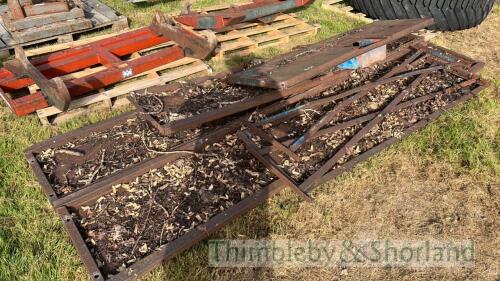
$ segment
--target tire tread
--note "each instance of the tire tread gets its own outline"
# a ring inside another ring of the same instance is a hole
[[[351,4],[356,9],[375,19],[400,19],[433,17],[436,23],[430,29],[447,30],[458,30],[470,28],[479,25],[487,16],[490,12],[494,4],[495,0],[351,0]]]

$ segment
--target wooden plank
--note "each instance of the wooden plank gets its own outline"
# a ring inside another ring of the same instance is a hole
[[[0,13],[4,13],[8,11],[9,9],[7,5],[0,5]]]
[[[215,59],[220,59],[218,60],[224,59],[231,55],[244,55],[253,52],[257,47],[257,43],[250,39],[246,37],[242,37],[238,41],[230,43],[224,44],[221,46],[220,51],[216,54]]]
[[[235,30],[234,32],[230,32],[226,34],[217,36],[218,41],[221,42],[228,41],[240,38],[240,37],[249,36],[261,33],[263,33],[275,30],[273,27],[267,26],[257,26],[254,28],[250,28],[242,30]]]
[[[280,30],[282,32],[286,34],[291,37],[293,36],[304,35],[312,35],[316,34],[319,28],[319,26],[315,26],[305,25],[307,26],[295,27],[294,27],[290,29]]]
[[[2,22],[0,22],[0,38],[4,43],[8,45],[12,45],[16,43],[15,41],[4,25],[4,23]]]
[[[7,2],[8,8],[10,12],[10,16],[15,20],[16,19],[21,19],[25,17],[23,10],[18,0],[8,0]]]
[[[23,6],[26,17],[28,17],[53,13],[67,12],[69,9],[67,2],[49,2],[47,3],[43,3],[31,5],[27,5]]]
[[[304,21],[296,19],[297,18],[290,18],[292,19],[276,22],[277,23],[272,23],[271,26],[272,27],[276,29],[283,29],[299,25],[305,23]]]
[[[91,11],[94,13],[102,15],[106,20],[103,20],[103,22],[112,21],[118,20],[119,18],[115,11],[108,6],[103,3],[96,0],[86,0],[82,1],[83,5],[88,7],[89,12]]]
[[[25,43],[54,36],[92,28],[92,24],[90,20],[86,19],[76,19],[68,21],[64,22],[56,23],[50,25],[33,28],[25,31],[14,32],[12,33],[14,37],[20,43]]]
[[[260,45],[266,42],[278,40],[285,38],[287,38],[289,37],[285,34],[279,31],[274,31],[276,32],[272,32],[262,35],[260,35],[253,37],[250,38]]]
[[[342,0],[331,0],[327,1],[323,1],[322,8],[343,14],[354,19],[369,23],[373,22],[374,20],[370,18],[366,15],[362,13],[360,13],[353,9],[353,7],[349,6],[349,3]]]
[[[72,19],[83,18],[84,16],[83,10],[79,8],[74,8],[67,12],[55,13],[45,15],[41,15],[29,17],[23,19],[12,21],[7,25],[10,31],[18,31],[30,28],[38,27]]]

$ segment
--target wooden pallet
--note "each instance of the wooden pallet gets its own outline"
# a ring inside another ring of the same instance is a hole
[[[257,50],[263,48],[288,43],[291,38],[298,36],[315,35],[320,27],[317,25],[312,25],[292,14],[280,14],[271,23],[245,23],[238,25],[238,29],[224,32],[220,32],[216,34],[218,40],[220,44],[220,49],[215,58],[217,60],[225,59],[233,55],[246,55],[252,53]]]
[[[322,4],[322,8],[341,13],[345,14],[345,15],[354,19],[368,23],[370,23],[374,21],[374,20],[370,18],[365,14],[361,12],[356,10],[351,6],[350,7],[349,1],[343,0],[324,0]]]
[[[267,24],[261,23],[247,23],[239,25],[236,30],[221,32],[216,33],[216,36],[221,45],[219,53],[215,57],[216,61],[235,55],[245,55],[253,52],[258,49],[271,46],[288,43],[290,39],[296,36],[314,35],[320,27],[317,25],[312,25],[299,18],[292,14],[284,14],[276,17],[273,22]],[[26,55],[30,57],[49,53],[71,48],[80,45],[111,37],[129,31],[129,30],[116,33],[102,35],[71,42],[58,44],[39,47],[40,48],[26,50]],[[167,43],[157,46],[162,47],[172,45],[172,43]]]
[[[112,86],[89,95],[73,100],[70,105],[68,111],[63,112],[53,106],[39,110],[36,113],[42,124],[46,125],[53,124],[60,124],[78,116],[84,115],[92,110],[113,109],[125,105],[129,103],[126,97],[129,93],[150,87],[155,85],[159,85],[183,78],[195,75],[205,75],[211,72],[208,66],[199,60],[190,58],[185,58],[165,65],[141,74],[136,75],[126,80]],[[96,67],[67,75],[62,77],[64,79],[78,78],[98,71],[103,67]],[[131,60],[141,56],[142,54],[136,53],[131,58]],[[31,92],[38,90],[35,84],[30,89]]]
[[[110,29],[114,31],[120,31],[128,28],[128,21],[126,17],[117,14],[116,12],[106,5],[97,0],[81,0],[83,10],[86,18],[92,22],[92,27],[87,29],[70,32],[24,43],[18,42],[5,26],[2,20],[0,18],[0,57],[5,57],[14,54],[14,47],[20,45],[27,51],[31,48],[36,48],[42,45],[71,42],[79,39],[82,35],[86,35],[99,32],[103,30]],[[7,5],[2,5],[0,8],[0,13],[7,11]]]

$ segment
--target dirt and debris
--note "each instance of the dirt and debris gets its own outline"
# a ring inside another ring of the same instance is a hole
[[[401,109],[387,116],[378,124],[373,128],[351,149],[349,153],[336,163],[333,170],[358,155],[391,138],[401,138],[405,129],[421,120],[425,119],[434,112],[470,92],[468,89],[446,93],[442,93],[431,99],[406,108]],[[362,124],[351,126],[345,129],[339,130],[333,133],[323,135],[302,146],[296,153],[302,158],[300,162],[294,161],[284,154],[280,154],[274,153],[273,157],[278,163],[292,178],[298,182],[302,182],[313,173],[317,170],[357,132],[363,127]],[[345,118],[331,124],[332,126],[337,125],[354,118]],[[290,133],[288,135],[300,136],[300,133]],[[359,108],[360,111],[369,111]]]
[[[69,194],[93,183],[101,178],[114,174],[126,168],[157,156],[177,145],[195,137],[209,129],[203,128],[186,131],[167,137],[161,136],[144,121],[139,118],[132,118],[107,130],[99,132],[94,132],[84,138],[76,139],[56,148],[46,149],[35,156],[57,195],[62,196]]]
[[[98,263],[106,273],[114,274],[124,269],[134,262],[206,221],[215,215],[227,209],[272,182],[275,178],[256,160],[249,154],[235,135],[228,135],[224,140],[207,146],[202,154],[195,154],[183,156],[159,169],[152,170],[130,182],[113,186],[113,192],[98,199],[95,204],[81,207],[78,211],[79,215],[78,223]]]
[[[343,157],[335,164],[334,169],[356,156],[391,138],[401,138],[405,129],[428,116],[432,113],[469,92],[468,89],[446,91],[433,98],[399,110],[386,116],[382,121],[373,128]],[[307,142],[296,151],[301,160],[295,161],[284,154],[274,151],[270,153],[270,157],[292,178],[299,183],[309,177],[339,150],[353,136],[371,119],[368,119],[359,124],[354,124],[346,128],[337,130],[332,133],[323,134]],[[378,86],[368,92],[368,94],[340,111],[325,128],[335,126],[354,119],[378,112],[384,108],[395,96],[405,90],[415,78],[403,78],[394,82]],[[276,124],[269,123],[263,124],[262,129],[287,146],[306,133],[308,129],[328,112],[333,109],[341,102],[349,98],[345,98],[335,102],[331,102],[319,108],[301,110],[300,114]],[[343,83],[325,91],[318,96],[305,99],[284,109],[283,113],[300,105],[306,105],[312,101],[338,94],[366,83],[380,77],[392,69],[391,65],[376,65],[352,72],[349,79]],[[465,80],[445,70],[439,70],[428,74],[416,88],[406,94],[402,102],[406,102],[413,99],[442,91]],[[421,69],[429,67],[431,62],[423,59],[411,67],[408,71]],[[264,143],[257,137],[252,138],[261,148]],[[262,120],[268,116],[258,116],[254,120]],[[399,60],[400,62],[411,54]]]
[[[222,108],[228,105],[234,104],[259,95],[269,91],[269,90],[259,88],[233,85],[227,83],[222,79],[214,78],[207,80],[200,84],[191,83],[189,82],[181,83],[179,88],[175,90],[152,94],[146,91],[141,93],[136,93],[132,95],[138,105],[142,107],[146,114],[150,115],[162,125],[167,125],[173,122],[191,117],[209,111]]]

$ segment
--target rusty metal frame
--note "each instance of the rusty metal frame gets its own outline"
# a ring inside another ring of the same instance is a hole
[[[393,41],[408,35],[413,32],[426,27],[433,23],[433,19],[414,19],[412,20],[384,21],[376,22],[345,33],[341,35],[316,43],[286,54],[279,56],[270,60],[265,63],[235,74],[229,77],[229,81],[237,84],[278,89],[284,89],[328,71],[336,67],[340,64],[348,60],[385,45]]]
[[[419,84],[428,74],[424,73],[418,76],[406,89],[397,94],[389,104],[379,111],[337,124],[328,128],[316,132],[315,138],[325,134],[329,134],[342,129],[368,122],[344,144],[317,170],[311,175],[306,178],[303,182],[299,183],[291,179],[278,165],[276,161],[274,161],[275,157],[272,153],[277,150],[265,145],[259,149],[255,143],[247,136],[253,131],[248,130],[239,134],[248,149],[256,158],[267,166],[270,165],[274,167],[268,169],[279,178],[286,178],[291,180],[284,182],[289,186],[300,191],[305,193],[312,189],[326,175],[330,172],[332,167],[368,132],[376,125],[382,121],[384,117],[391,113],[414,105],[433,98],[440,94],[456,90],[470,86],[477,83],[479,85],[469,93],[445,106],[443,110],[439,110],[439,114],[430,114],[433,115],[416,123],[424,125],[419,125],[415,128],[419,128],[436,118],[447,109],[457,104],[470,98],[474,94],[479,92],[487,86],[487,83],[480,79],[476,76],[468,80],[462,82],[457,86],[453,86],[427,95],[402,102],[405,95]],[[294,139],[290,139],[280,144],[289,148]],[[412,129],[416,124],[406,129],[403,134],[404,136],[417,129]],[[396,142],[399,139],[395,138],[388,143]],[[270,134],[267,138],[273,138]],[[367,151],[368,155],[373,155]]]
[[[313,96],[330,87],[334,83],[339,82],[347,78],[347,71],[341,71],[328,74],[324,76],[302,82],[291,88],[282,91],[274,90],[270,90],[266,93],[216,109],[208,111],[185,118],[186,119],[177,120],[165,125],[161,124],[153,117],[131,96],[128,98],[138,111],[144,114],[144,118],[151,124],[158,129],[161,135],[170,135],[177,132],[198,127],[203,124],[249,110],[284,98],[291,97],[294,99],[300,99],[306,96]],[[182,83],[173,83],[163,87],[152,87],[144,90],[151,95],[160,92],[174,92],[182,87]],[[226,79],[231,72],[226,72],[213,76],[207,76],[192,80],[193,83],[200,83],[212,79]]]
[[[165,161],[169,162],[173,154],[169,154],[159,155],[153,158],[147,159],[117,172],[99,179],[92,183],[72,193],[62,196],[58,196],[53,189],[46,175],[43,173],[42,168],[36,159],[36,155],[42,151],[51,148],[55,148],[74,140],[85,137],[94,132],[99,132],[104,131],[122,123],[131,118],[142,118],[141,114],[136,111],[132,111],[104,121],[60,135],[36,144],[25,150],[25,156],[28,162],[43,190],[48,200],[54,208],[57,208],[83,198],[92,198],[101,194],[103,187],[111,183],[116,184],[138,176],[144,173],[153,167],[161,167]],[[178,150],[185,151],[193,151],[204,145],[222,138],[225,134],[236,131],[239,127],[243,119],[238,119],[222,128],[196,139],[187,140],[183,143],[173,146],[169,151],[174,151]]]
[[[248,135],[246,131],[242,131],[237,134],[239,139],[243,141],[248,151],[264,165],[268,169],[288,186],[297,194],[303,199],[309,202],[312,202],[312,198],[307,194],[301,190],[287,174],[270,159],[261,154],[258,147],[254,144]],[[260,133],[258,129],[249,127],[249,130],[256,134],[265,138],[265,140],[270,142],[272,147],[275,142],[271,141],[273,138],[267,134],[267,138],[265,133]]]
[[[310,103],[303,106],[302,109],[309,108],[315,108],[335,100],[339,100],[346,98],[337,104],[335,108],[326,113],[319,121],[311,126],[306,133],[295,140],[290,147],[291,151],[296,151],[323,127],[331,121],[337,114],[350,105],[368,94],[369,90],[381,85],[396,81],[403,78],[415,76],[424,77],[423,75],[444,68],[441,66],[437,66],[435,67],[430,67],[426,69],[418,70],[394,76],[384,79],[382,78],[370,83],[347,91],[338,95],[321,99]]]
[[[163,246],[146,257],[139,260],[124,271],[108,279],[105,279],[94,260],[71,215],[71,210],[88,203],[107,193],[111,192],[113,183],[109,183],[103,187],[100,194],[89,197],[84,197],[57,208],[58,213],[66,230],[89,273],[92,280],[108,280],[112,281],[125,280],[135,280],[159,266],[167,260],[171,259],[201,241],[207,238],[212,234],[237,218],[247,213],[254,208],[285,189],[287,185],[281,180],[277,180],[215,216],[205,223],[191,230],[177,239]],[[339,167],[326,173],[318,180],[318,184],[327,182],[343,173],[352,169],[359,163],[388,147],[402,140],[394,137],[383,142],[369,150],[353,158]],[[488,86],[486,82],[481,81],[479,86],[469,93],[443,107],[405,130],[403,137],[407,136],[423,127],[428,123],[436,119],[443,113],[450,108],[469,99]],[[317,185],[307,187],[306,192],[312,191]],[[170,161],[183,155],[170,155]],[[134,178],[128,176],[129,180]]]
[[[80,207],[82,202],[78,202],[65,206],[59,207],[56,211],[60,217],[65,228],[92,280],[97,280],[102,281],[107,280],[112,281],[135,280],[152,270],[161,265],[164,261],[172,258],[193,246],[238,217],[243,215],[276,194],[283,190],[284,186],[280,180],[275,181],[229,208],[213,217],[205,223],[196,227],[177,239],[164,245],[149,255],[139,260],[125,270],[109,278],[105,279],[105,277],[99,269],[75,223],[71,216],[71,210]],[[109,184],[107,191],[108,193],[112,190]]]
[[[281,122],[294,117],[307,109],[314,109],[331,102],[347,98],[339,104],[314,125],[303,135],[292,142],[286,141],[291,151],[297,151],[304,143],[321,135],[316,133],[321,130],[341,109],[367,94],[367,91],[377,86],[431,71],[444,68],[451,73],[464,79],[471,79],[484,65],[484,63],[476,61],[470,58],[452,51],[430,44],[422,42],[419,37],[411,35],[409,41],[390,53],[382,63],[400,59],[401,57],[408,56],[403,62],[376,80],[367,84],[351,89],[339,94],[329,97],[322,98],[296,107],[262,119],[256,122],[259,125]],[[431,64],[440,64],[444,66],[435,65],[424,69],[409,71],[414,64],[423,60]],[[292,102],[285,103],[287,99],[281,103],[291,106]],[[279,106],[276,110],[284,108],[284,106]],[[446,60],[439,58],[446,57]],[[409,55],[413,50],[413,54]]]
[[[479,71],[483,64],[469,58],[430,44],[425,44],[418,41],[412,41],[389,56],[386,61],[401,56],[397,54],[409,55],[402,63],[394,67],[381,77],[374,81],[343,92],[339,94],[319,99],[256,121],[255,124],[246,124],[247,130],[239,134],[240,138],[246,145],[248,150],[272,172],[301,196],[306,192],[342,158],[368,131],[380,122],[390,113],[433,98],[438,95],[470,86],[480,81],[475,72]],[[297,183],[277,164],[279,160],[273,152],[280,152],[295,160],[298,156],[294,153],[306,142],[323,135],[332,133],[338,130],[368,122],[368,123],[353,136],[315,172],[301,183]],[[406,89],[402,91],[383,109],[378,112],[372,113],[325,128],[335,115],[348,105],[367,94],[369,90],[377,86],[412,76],[417,76]],[[280,142],[272,136],[261,130],[257,127],[270,123],[274,124],[283,122],[298,115],[306,108],[315,108],[329,102],[344,99],[308,129],[306,133],[296,139],[290,139]],[[457,85],[407,101],[402,102],[405,95],[417,86],[429,73],[442,69],[466,80]],[[416,63],[423,59],[432,65],[426,69],[421,69],[403,73]],[[260,148],[249,137],[252,133],[271,145]],[[405,47],[415,52],[405,52]],[[275,109],[283,109],[283,105]],[[436,49],[441,53],[435,54]]]
[[[316,183],[320,184],[326,181],[330,181],[342,173],[351,169],[357,164],[366,160],[372,156],[400,141],[411,134],[421,129],[431,122],[437,119],[447,111],[457,105],[465,102],[473,97],[489,86],[489,82],[482,80],[478,80],[478,86],[469,93],[464,95],[458,99],[435,111],[426,118],[421,120],[404,130],[401,138],[393,137],[386,140],[367,151],[354,157],[347,162],[337,168],[331,170],[321,176],[321,180]],[[305,188],[306,192],[315,188],[315,184]]]
[[[258,113],[266,115],[277,112],[304,99],[316,96],[317,91],[321,92],[326,90],[336,83],[340,83],[348,78],[350,71],[348,70],[344,70],[336,73],[329,73],[318,78],[326,81],[330,79],[330,84],[326,83],[319,86],[321,87],[312,88],[303,93],[295,95],[270,105],[266,107],[266,112],[260,111]],[[410,47],[414,44],[421,41],[421,37],[415,37],[411,36],[411,39],[386,55],[386,59],[380,62],[382,64],[390,61],[397,60],[409,54],[412,50]],[[282,120],[292,118],[298,114],[303,110],[306,109],[305,106],[298,106],[296,107],[256,121],[256,125],[262,125],[268,123],[273,123],[282,122]],[[335,101],[343,98],[347,96],[344,92],[339,95],[335,95],[331,101]],[[369,87],[358,87],[353,93],[356,91],[369,89]],[[308,104],[313,106],[317,105],[321,105],[322,101]],[[331,79],[332,75],[338,75],[336,79]],[[390,80],[382,82],[389,84]],[[320,99],[325,102],[329,102],[328,100]]]
[[[236,218],[243,215],[255,207],[286,188],[284,181],[278,180],[269,185],[243,200],[177,239],[167,244],[145,258],[141,259],[124,271],[107,280],[134,280],[157,267],[163,262],[174,257],[207,237]],[[74,221],[70,215],[71,209],[86,204],[111,191],[114,184],[125,181],[121,180],[113,182],[109,182],[101,187],[100,191],[89,196],[83,196],[56,208],[66,230],[93,280],[106,280],[98,268]],[[322,176],[319,183],[328,181],[345,171],[352,169],[356,164],[366,159],[372,155],[400,140],[396,138],[392,138],[383,142],[372,149],[355,157],[340,167]],[[420,121],[405,131],[405,136],[422,127],[428,122],[437,118],[447,109],[470,98],[488,85],[483,84],[470,93],[432,114],[428,119]],[[61,143],[68,137],[77,137],[101,126],[100,122],[90,128],[85,128],[48,140],[46,144],[36,145],[38,149],[50,143]],[[167,155],[162,163],[154,166],[160,166],[181,156],[183,153]],[[115,118],[114,122],[132,117],[136,113],[132,112]],[[121,176],[125,175],[126,181],[135,178],[124,171]],[[113,122],[106,122],[106,126],[112,126]],[[315,186],[311,186],[307,191],[311,191]],[[148,170],[155,167],[150,165]]]
[[[103,131],[121,123],[128,119],[137,117],[138,113],[134,111],[126,113],[108,120],[66,133],[36,144],[25,151],[25,155],[46,196],[61,219],[66,231],[75,247],[90,276],[91,280],[105,280],[90,252],[71,215],[71,209],[93,201],[112,191],[114,185],[130,181],[154,168],[159,168],[173,161],[186,154],[182,152],[161,155],[125,169],[116,174],[105,177],[82,189],[61,198],[57,197],[36,159],[35,155],[44,149],[56,147],[75,139],[85,136],[93,132]],[[139,261],[123,272],[107,280],[133,280],[160,265],[163,260],[170,258],[187,249],[237,217],[247,212],[268,198],[282,190],[282,185],[278,180],[259,191],[201,225],[191,231],[182,237],[170,243],[159,251],[156,251],[149,256]],[[247,118],[239,118],[230,124],[198,139],[187,141],[170,150],[193,150],[222,138],[229,133],[233,133],[240,128],[240,124]]]
[[[160,155],[155,158],[145,160],[99,180],[75,192],[61,198],[57,197],[35,157],[36,153],[49,148],[57,147],[67,142],[87,135],[92,132],[106,130],[128,119],[136,117],[146,118],[149,116],[136,111],[124,114],[109,120],[102,122],[61,135],[34,145],[25,151],[26,158],[48,199],[60,217],[66,230],[89,273],[92,280],[134,280],[161,265],[164,261],[172,258],[204,239],[228,223],[241,216],[289,186],[289,182],[283,177],[275,181],[226,210],[213,217],[205,223],[191,230],[177,239],[164,245],[146,257],[139,260],[124,271],[116,275],[106,279],[95,262],[71,214],[74,209],[94,201],[100,197],[111,192],[113,185],[130,181],[154,168],[158,168],[185,155],[182,152]],[[247,146],[253,142],[248,136],[252,134],[259,136],[271,145],[253,151],[267,158],[272,152],[284,152],[292,158],[299,157],[291,150],[286,151],[288,144],[277,144],[274,138],[264,136],[259,128],[253,124],[244,123],[252,115],[248,114],[231,122],[211,133],[175,146],[171,150],[194,151],[231,133],[235,133],[242,125],[249,129],[237,133]],[[384,141],[371,149],[356,156],[333,170],[329,169],[324,173],[315,175],[314,183],[306,186],[295,184],[297,188],[293,190],[305,199],[310,200],[308,193],[321,183],[327,182],[343,172],[351,169],[358,163],[367,159],[371,156],[402,139],[394,137]],[[257,112],[264,114],[270,114],[310,96],[315,96],[332,85],[336,81],[341,81],[347,77],[348,71],[316,78],[317,85],[312,89],[299,91],[285,99],[264,107]],[[429,122],[437,118],[448,109],[471,98],[487,86],[486,82],[479,80],[478,86],[469,93],[450,103],[404,130],[403,137],[423,127]],[[398,103],[393,109],[411,105],[416,102],[420,102],[433,97],[429,95]],[[333,130],[339,130],[335,126],[323,128],[315,133],[313,137],[319,134],[329,133]],[[369,122],[379,115],[373,114],[355,121],[360,123]],[[480,70],[477,62],[469,63],[468,73]],[[475,75],[461,85],[471,85],[472,81],[478,81]],[[390,58],[406,52],[402,50],[396,54],[389,54]],[[175,85],[160,86],[169,89]]]

